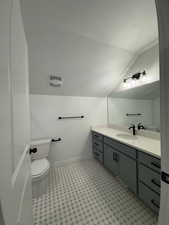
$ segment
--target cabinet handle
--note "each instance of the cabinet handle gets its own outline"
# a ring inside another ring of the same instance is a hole
[[[99,138],[99,136],[95,134],[94,137]]]
[[[97,156],[99,156],[99,153],[95,152],[93,153]]]
[[[117,153],[113,152],[113,160],[117,162],[119,161],[119,158]]]
[[[116,153],[113,152],[113,160],[116,161]]]
[[[94,141],[94,145],[99,146],[99,144],[95,142]]]
[[[162,186],[154,179],[152,179],[151,182],[155,185],[159,187]]]
[[[154,162],[151,162],[151,165],[155,167],[160,169],[162,167],[160,165]]]
[[[151,202],[156,208],[160,208],[159,204],[157,203],[156,202],[153,198],[151,201]]]

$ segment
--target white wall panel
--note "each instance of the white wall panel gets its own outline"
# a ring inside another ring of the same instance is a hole
[[[61,137],[62,141],[58,143],[52,143],[51,147],[50,158],[52,162],[69,160],[73,158],[85,158],[91,156],[90,127],[93,126],[107,123],[107,102],[106,98],[77,97],[63,96],[34,95],[31,95],[31,114],[32,138],[57,137]],[[58,116],[78,116],[83,115],[86,117],[83,119],[78,119],[58,120]]]

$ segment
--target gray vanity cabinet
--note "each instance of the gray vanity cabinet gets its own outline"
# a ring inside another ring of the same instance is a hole
[[[92,142],[93,154],[96,159],[100,162],[103,163],[103,157],[104,159],[103,150],[104,150],[103,147],[103,137],[102,135],[95,132],[93,132],[92,135]]]
[[[120,177],[128,187],[132,191],[137,194],[140,199],[148,206],[157,213],[159,212],[160,200],[160,180],[161,182],[160,173],[160,165],[161,161],[160,159],[149,154],[145,153],[111,138],[107,137],[95,132],[92,132],[93,142],[93,151],[94,157],[102,163],[103,163],[105,167],[115,175]]]
[[[152,156],[148,154],[142,152],[138,152],[138,190],[139,198],[154,211],[158,213],[159,212],[160,204],[160,180],[161,182],[160,173],[160,159]]]
[[[123,181],[127,184],[128,188],[135,193],[137,193],[137,175],[136,150],[128,146],[109,138],[105,137],[104,138],[104,166],[110,170],[111,170],[114,175],[119,175]]]
[[[157,213],[159,212],[160,204],[160,195],[158,195],[154,192],[150,190],[152,189],[147,188],[149,187],[143,184],[144,183],[139,183],[139,196],[141,200],[155,212]]]
[[[119,152],[105,144],[104,147],[104,166],[108,169],[115,175],[119,175],[120,170],[119,157],[120,157]]]
[[[160,194],[160,173],[157,173],[154,171],[141,164],[139,164],[139,180],[149,187],[154,191],[159,194]]]

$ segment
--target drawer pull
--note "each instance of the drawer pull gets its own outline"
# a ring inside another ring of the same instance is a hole
[[[156,202],[153,198],[151,201],[151,202],[155,207],[160,208],[159,204],[157,203]]]
[[[95,142],[94,141],[94,145],[99,146],[99,144]]]
[[[94,137],[99,138],[99,136],[95,134]]]
[[[161,186],[160,183],[159,184],[156,180],[152,179],[151,182],[155,185],[159,187]]]
[[[117,153],[113,152],[113,160],[117,162],[119,161],[119,158]]]
[[[162,167],[160,165],[154,162],[151,162],[151,165],[155,167],[160,169]]]
[[[99,156],[99,153],[95,152],[93,153],[97,156]]]

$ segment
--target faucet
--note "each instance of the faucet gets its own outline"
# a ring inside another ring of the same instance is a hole
[[[131,124],[130,128],[129,126],[129,130],[132,129],[133,135],[136,135],[136,128],[134,124]]]
[[[144,129],[146,128],[142,125],[141,121],[139,124],[138,122],[138,130]]]

